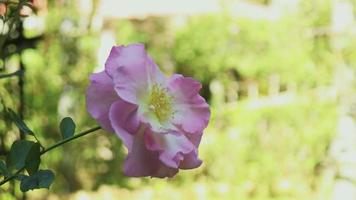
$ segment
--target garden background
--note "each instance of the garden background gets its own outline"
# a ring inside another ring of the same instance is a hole
[[[116,44],[144,43],[150,54],[165,74],[179,73],[193,77],[203,83],[202,93],[211,106],[212,118],[204,134],[199,151],[203,164],[200,168],[181,172],[172,179],[131,178],[123,176],[122,167],[126,151],[116,134],[101,131],[68,144],[43,157],[43,165],[54,170],[57,178],[49,191],[44,189],[28,192],[23,199],[76,199],[80,200],[103,199],[322,199],[356,199],[356,86],[355,81],[356,59],[356,0],[198,0],[194,1],[132,0],[33,0],[37,11],[24,19],[18,29],[8,40],[2,50],[0,64],[1,74],[7,74],[23,68],[24,74],[0,80],[0,94],[6,105],[19,112],[44,145],[54,144],[60,137],[58,125],[63,117],[70,116],[76,121],[78,130],[84,130],[97,124],[87,113],[85,105],[85,93],[90,73],[102,70],[111,47]],[[18,135],[18,130],[5,116],[3,107],[0,107],[0,159],[4,156]],[[16,184],[6,184],[0,191],[0,199],[9,200],[23,198]]]

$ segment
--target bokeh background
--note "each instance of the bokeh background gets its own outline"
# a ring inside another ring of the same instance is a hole
[[[49,191],[44,189],[28,192],[24,199],[76,200],[143,199],[356,199],[356,86],[355,81],[356,59],[356,0],[350,0],[169,0],[33,0],[38,11],[23,19],[21,31],[10,37],[10,41],[5,44],[0,65],[2,73],[11,73],[20,68],[25,69],[23,96],[20,92],[17,78],[0,79],[0,94],[8,106],[21,111],[25,120],[46,147],[60,140],[58,125],[63,117],[70,116],[76,121],[78,132],[97,125],[85,110],[85,93],[90,73],[103,70],[104,63],[112,45],[118,44],[143,43],[159,66],[168,76],[176,72],[193,77],[203,83],[202,93],[211,106],[212,116],[211,121],[203,136],[199,154],[204,163],[199,169],[181,172],[172,179],[130,178],[123,175],[122,167],[126,151],[119,139],[113,134],[102,131],[65,145],[43,157],[42,167],[55,170],[56,180]],[[2,114],[0,126],[0,158],[4,155],[18,135],[18,130]],[[0,192],[0,199],[9,200],[22,198],[18,186],[7,184]]]

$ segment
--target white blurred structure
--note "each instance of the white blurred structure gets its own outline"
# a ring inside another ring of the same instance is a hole
[[[267,6],[254,3],[250,3],[246,1],[234,0],[227,1],[219,0],[136,0],[100,0],[99,6],[92,21],[92,28],[95,30],[101,30],[103,25],[106,20],[111,20],[121,18],[137,18],[142,19],[151,16],[170,16],[173,22],[181,23],[179,25],[184,25],[186,16],[196,15],[210,13],[217,13],[223,10],[229,12],[233,16],[237,18],[247,18],[261,20],[274,20],[279,19],[282,15],[297,11],[299,0],[274,0]],[[115,43],[115,38],[113,33],[109,32],[113,30],[108,29],[103,31],[101,39],[100,49],[98,53],[99,66],[94,71],[98,71],[103,68],[104,62],[111,48]],[[79,5],[84,15],[88,15],[93,6],[85,0],[81,0]],[[228,6],[225,6],[225,1]]]
[[[353,7],[351,3],[349,2],[336,2],[333,7],[332,16],[332,28],[333,32],[340,33],[350,30],[353,26],[354,22]]]
[[[98,12],[101,15],[110,18],[129,18],[134,17],[139,18],[146,17],[152,15],[175,15],[180,14],[187,15],[191,15],[204,13],[217,12],[219,11],[219,1],[215,0],[176,0],[129,0],[131,1],[123,0],[101,0],[100,5]]]
[[[100,37],[100,46],[98,52],[98,65],[95,69],[95,72],[98,72],[103,70],[104,68],[105,62],[109,54],[112,47],[112,46],[116,45],[115,36],[113,32],[108,30],[103,30]]]
[[[335,163],[336,167],[334,176],[335,180],[332,195],[333,200],[356,200],[356,123],[354,117],[349,115],[350,110],[352,110],[352,103],[356,97],[353,93],[356,79],[354,74],[354,70],[349,66],[341,61],[339,65],[335,66],[335,84],[339,97],[339,118],[337,130],[335,138],[331,145],[330,152],[330,156]],[[350,2],[334,0],[332,10],[332,23],[330,29],[333,35],[331,44],[332,44],[334,53],[339,54],[345,47],[344,38],[354,34],[355,24],[354,26],[355,17],[353,13],[353,7]]]
[[[230,12],[233,15],[239,17],[244,17],[262,19],[274,19],[281,15],[281,13],[289,12],[297,9],[300,0],[274,0],[267,6],[254,3],[250,3],[246,1],[236,0],[224,1],[220,0],[178,0],[180,1],[172,0],[132,0],[128,1],[124,0],[101,0],[99,9],[98,10],[98,14],[106,18],[143,18],[149,16],[161,16],[194,15],[208,13],[215,13],[219,12],[223,9]],[[229,6],[224,6],[225,1],[228,5]]]

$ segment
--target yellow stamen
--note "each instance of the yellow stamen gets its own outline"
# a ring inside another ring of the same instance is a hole
[[[158,84],[154,84],[151,90],[148,103],[149,105],[149,109],[152,110],[160,122],[162,123],[166,121],[171,117],[173,113],[172,104],[172,98],[168,93],[167,89]]]

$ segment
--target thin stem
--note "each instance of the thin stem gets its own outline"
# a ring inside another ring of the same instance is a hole
[[[41,155],[45,154],[47,152],[52,150],[53,149],[57,148],[57,147],[62,145],[70,141],[75,139],[86,135],[97,130],[102,129],[100,128],[102,127],[98,126],[82,132],[78,134],[74,135],[71,137],[65,139],[51,146],[46,149],[44,149],[41,153]]]
[[[22,72],[24,71],[18,70],[12,73],[4,74],[0,74],[0,79],[4,78],[8,78],[14,76],[20,76],[24,73]]]
[[[36,136],[34,133],[33,135],[35,139],[38,143],[42,149],[46,149],[45,148],[40,141]]]
[[[16,177],[19,173],[25,169],[25,167],[22,167],[22,168],[15,172],[16,173],[8,177],[2,181],[0,182],[0,186],[4,184],[9,181],[13,180],[15,177],[16,179]]]
[[[18,76],[19,95],[19,105],[20,103],[18,110],[19,116],[22,120],[24,119],[25,105],[25,89],[24,85],[25,85],[24,77],[25,73],[22,74],[24,75]],[[25,67],[22,61],[21,52],[20,53],[20,70],[24,72],[25,72]],[[20,128],[20,138],[23,139],[25,138],[25,134]]]
[[[40,154],[41,156],[46,153],[62,145],[75,139],[86,135],[92,132],[94,132],[102,128],[99,126],[87,130],[77,134],[71,137],[65,139],[51,146],[46,149],[42,150]],[[0,186],[13,179],[26,168],[24,167],[22,167],[22,168],[15,172],[16,173],[6,178],[2,181],[0,182]]]

